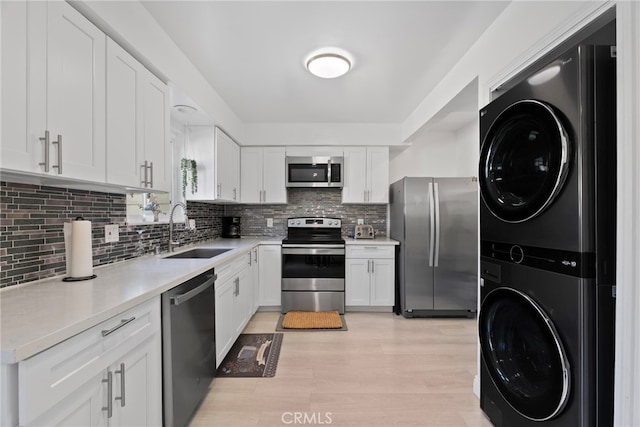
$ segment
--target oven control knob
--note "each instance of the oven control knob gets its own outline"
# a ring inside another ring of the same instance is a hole
[[[328,221],[328,225],[333,225],[333,221]]]
[[[300,225],[300,220],[296,220],[295,224],[296,222],[296,225]]]

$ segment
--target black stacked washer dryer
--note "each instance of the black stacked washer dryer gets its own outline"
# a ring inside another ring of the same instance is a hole
[[[480,111],[481,152],[479,174],[482,199],[480,210],[481,250],[481,305],[479,317],[479,333],[481,352],[481,407],[495,426],[607,426],[613,423],[613,371],[614,351],[616,174],[615,49],[609,46],[580,46],[571,49],[512,88]]]

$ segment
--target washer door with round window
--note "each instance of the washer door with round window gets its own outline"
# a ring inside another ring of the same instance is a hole
[[[515,289],[500,287],[487,294],[482,303],[479,318],[479,334],[482,357],[490,377],[496,388],[508,404],[522,416],[534,421],[543,421],[551,419],[561,413],[569,398],[571,379],[568,359],[559,336],[551,320],[537,303],[527,295]]]
[[[483,200],[488,209],[498,218],[506,222],[515,223],[526,221],[539,215],[552,203],[561,190],[567,176],[571,151],[569,137],[559,117],[550,105],[536,100],[522,100],[514,103],[502,111],[490,127],[482,143],[480,158],[480,187]]]

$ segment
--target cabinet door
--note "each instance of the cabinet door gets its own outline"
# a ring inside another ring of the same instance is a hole
[[[227,281],[215,289],[215,315],[216,323],[215,327],[216,335],[216,368],[220,365],[233,343],[234,328],[233,323],[234,287],[234,278]]]
[[[107,113],[106,117],[107,135],[107,149],[106,153],[107,183],[137,187],[142,186],[141,165],[144,161],[144,146],[142,142],[143,134],[140,118],[142,93],[142,88],[140,84],[142,68],[139,62],[112,40],[107,39]]]
[[[259,249],[259,256],[260,262],[259,266],[260,276],[260,306],[281,306],[281,278],[282,274],[281,255],[281,245],[261,245]]]
[[[263,185],[262,181],[263,171],[263,149],[254,147],[241,147],[241,199],[243,203],[258,203],[262,202],[262,195]]]
[[[72,426],[81,427],[108,426],[107,412],[101,409],[107,406],[107,394],[108,384],[102,380],[107,378],[106,374],[101,373],[91,379],[85,384],[63,399],[49,410],[31,422],[20,425],[29,426]]]
[[[366,151],[366,147],[344,147],[344,185],[342,193],[342,199],[343,203],[361,203],[365,202],[366,186],[366,170],[367,164]]]
[[[253,315],[257,310],[260,304],[260,282],[261,282],[259,266],[259,251],[258,246],[252,249],[251,255],[252,257],[252,262],[253,288],[253,298],[251,315]]]
[[[234,201],[239,200],[238,196],[239,184],[239,148],[232,139],[216,127],[215,138],[215,160],[217,192],[217,199],[223,200]]]
[[[263,162],[263,202],[268,203],[287,203],[287,196],[285,180],[285,147],[264,147]]]
[[[231,141],[230,147],[231,157],[230,155],[229,185],[232,189],[232,201],[240,201],[240,148],[235,142]]]
[[[124,426],[147,426],[160,425],[162,421],[162,410],[161,406],[162,396],[160,335],[158,333],[135,348],[109,368],[113,376],[112,402],[113,408],[113,417],[109,424]],[[124,372],[125,382],[122,382]]]
[[[365,201],[368,203],[388,203],[389,185],[389,152],[388,147],[369,147],[367,150],[367,187],[368,193]]]
[[[252,298],[250,291],[250,269],[247,267],[240,272],[236,278],[236,287],[233,306],[233,313],[234,341],[244,328],[248,320],[248,307]]]
[[[392,259],[372,259],[371,291],[370,296],[371,299],[370,304],[372,306],[393,306],[395,301],[394,285],[395,265],[395,261]]]
[[[46,77],[45,67],[39,67],[29,60],[29,41],[34,42],[33,37],[28,35],[28,18],[34,15],[29,11],[35,7],[32,2],[0,2],[1,16],[0,30],[1,34],[1,86],[2,90],[1,103],[1,123],[0,166],[4,168],[27,172],[42,172],[39,162],[44,162],[44,155],[43,144],[38,140],[38,136],[43,136],[45,122],[41,124],[42,135],[31,135],[28,126],[28,96],[33,89],[29,87],[31,73],[42,73],[40,78],[43,82]],[[44,62],[45,54],[44,50],[40,53]],[[42,103],[45,95],[41,93]]]
[[[142,107],[144,152],[144,160],[152,164],[148,177],[149,188],[161,191],[171,191],[171,181],[172,177],[171,164],[172,158],[171,147],[169,143],[169,92],[167,86],[144,68],[142,75],[143,103]]]
[[[51,133],[51,138],[56,139],[58,134],[62,136],[62,142],[51,148],[51,164],[59,166],[53,172],[62,176],[98,182],[105,182],[105,111],[106,35],[65,2],[47,2],[48,11],[47,64],[47,128]]]
[[[345,265],[345,305],[360,306],[366,306],[370,305],[370,278],[371,260],[365,259],[347,259]]]

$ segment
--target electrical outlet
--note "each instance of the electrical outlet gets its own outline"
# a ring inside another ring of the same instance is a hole
[[[267,227],[273,227],[273,218],[268,218],[266,219],[267,225]]]
[[[196,230],[196,223],[195,219],[190,219],[188,225],[189,229],[192,230]]]
[[[358,218],[357,220],[357,224],[359,225],[363,225],[364,224],[364,220],[362,218]]]
[[[106,243],[113,242],[118,242],[119,240],[119,228],[118,224],[107,224],[109,225],[105,225],[105,241]]]

